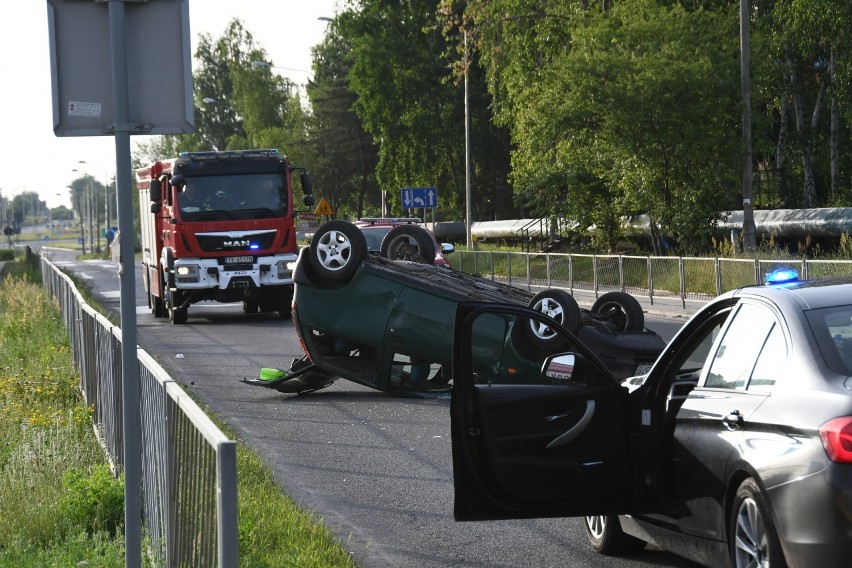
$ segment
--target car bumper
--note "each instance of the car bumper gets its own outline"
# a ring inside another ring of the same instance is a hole
[[[174,262],[176,288],[182,290],[199,290],[215,288],[222,290],[236,288],[292,285],[292,272],[297,258],[294,254],[259,256],[253,263],[229,265],[219,263],[218,259],[179,259]]]
[[[776,516],[777,529],[789,566],[820,568],[848,567],[852,561],[852,464],[841,464],[830,462],[826,468],[814,474],[802,477],[768,491]]]

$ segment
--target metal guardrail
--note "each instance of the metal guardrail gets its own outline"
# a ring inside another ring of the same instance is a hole
[[[852,261],[844,260],[831,261],[806,259],[779,260],[640,256],[492,251],[466,251],[458,250],[454,253],[453,268],[505,281],[512,285],[530,288],[534,286],[563,288],[572,292],[576,289],[600,294],[610,291],[624,291],[638,297],[647,297],[653,305],[655,298],[679,298],[685,309],[687,300],[708,301],[724,292],[748,285],[761,284],[765,273],[781,267],[796,268],[803,279],[843,276],[852,276]]]
[[[229,440],[186,393],[146,351],[136,348],[141,386],[143,536],[155,565],[171,567],[202,566],[236,567],[239,563],[238,536],[236,442]],[[81,374],[80,387],[87,404],[92,407],[95,431],[115,472],[123,469],[121,330],[86,303],[71,279],[43,256],[41,262],[43,284],[47,292],[58,301],[62,318],[69,333],[74,362]]]

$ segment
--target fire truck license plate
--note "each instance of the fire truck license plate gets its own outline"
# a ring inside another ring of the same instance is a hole
[[[251,256],[233,256],[231,257],[225,257],[225,264],[252,263],[255,259]]]

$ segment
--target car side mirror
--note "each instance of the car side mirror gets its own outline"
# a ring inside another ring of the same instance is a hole
[[[161,210],[161,204],[157,202],[151,204],[150,211],[151,213],[156,214],[160,212]]]
[[[541,374],[545,377],[561,382],[561,381],[577,383],[583,381],[583,359],[580,355],[573,353],[562,353],[547,357],[542,365]]]
[[[315,204],[315,200],[313,196],[314,195],[305,195],[304,200],[304,204],[307,206],[312,206]]]
[[[453,253],[455,250],[454,245],[451,243],[441,243],[441,252],[446,255],[447,254]]]

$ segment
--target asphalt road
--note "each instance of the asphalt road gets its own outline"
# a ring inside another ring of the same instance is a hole
[[[204,405],[238,432],[238,441],[255,449],[268,463],[284,491],[304,508],[315,512],[339,537],[361,566],[372,567],[585,567],[591,566],[629,568],[654,566],[689,567],[696,565],[654,548],[629,558],[616,559],[597,555],[586,542],[580,518],[467,523],[456,523],[452,517],[453,493],[448,400],[399,399],[340,379],[327,389],[303,396],[290,396],[240,383],[242,377],[255,377],[262,366],[285,367],[301,353],[291,322],[269,314],[245,315],[239,305],[197,304],[190,307],[188,325],[174,326],[149,314],[137,275],[137,320],[139,344]],[[50,250],[54,262],[87,277],[93,292],[109,309],[119,311],[117,266],[107,261],[73,261],[70,254]],[[647,325],[668,339],[681,326],[684,317],[658,317],[649,310]]]

